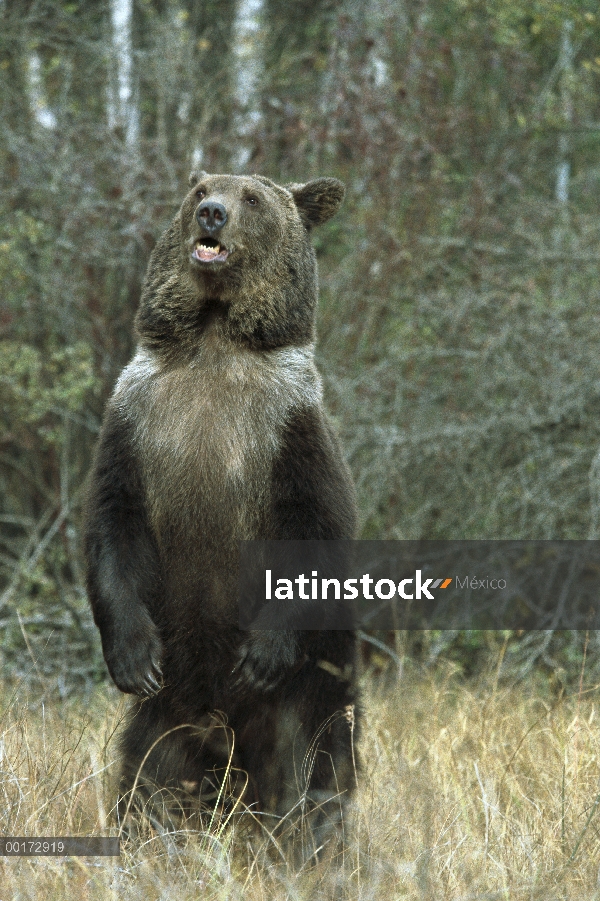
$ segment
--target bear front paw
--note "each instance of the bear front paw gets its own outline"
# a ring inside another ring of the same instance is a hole
[[[153,634],[142,637],[138,636],[129,642],[121,642],[118,648],[114,648],[110,654],[105,655],[108,668],[111,676],[117,687],[123,692],[137,695],[143,697],[150,697],[158,693],[163,685],[161,664],[162,652],[162,644],[155,629]]]
[[[232,672],[234,679],[233,688],[248,687],[257,691],[268,692],[272,691],[280,685],[284,679],[296,671],[298,660],[297,641],[293,632],[285,631],[262,631],[253,633],[241,646],[238,661]]]

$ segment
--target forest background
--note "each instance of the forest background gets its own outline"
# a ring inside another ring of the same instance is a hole
[[[105,671],[85,596],[80,543],[80,522],[85,481],[106,398],[133,349],[132,325],[151,248],[180,203],[192,165],[211,171],[260,172],[282,183],[333,174],[347,183],[347,198],[339,216],[315,234],[321,281],[318,362],[359,493],[364,538],[598,538],[600,457],[600,221],[600,16],[595,0],[352,0],[348,2],[269,0],[1,0],[0,5],[0,386],[0,673],[26,680],[33,674],[66,695],[103,679]],[[436,633],[409,640],[425,664],[446,652],[468,670],[479,653],[505,642],[508,670],[523,676],[536,663],[561,681],[586,647],[588,671],[600,668],[600,645],[594,633],[507,635]],[[383,636],[379,663],[398,662],[398,650]]]

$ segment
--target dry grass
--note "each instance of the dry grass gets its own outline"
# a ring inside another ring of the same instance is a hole
[[[214,823],[209,831],[168,847],[156,838],[123,853],[120,859],[1,859],[0,864],[0,901],[139,899],[155,901],[199,899],[403,899],[600,899],[600,765],[598,757],[600,721],[596,691],[584,686],[573,696],[553,697],[542,683],[504,689],[491,682],[465,683],[447,667],[427,676],[409,669],[390,688],[365,678],[363,733],[359,744],[363,766],[353,823],[346,823],[349,841],[346,859],[339,866],[323,865],[295,874],[291,866],[249,849],[242,823],[224,828]],[[109,831],[115,752],[114,734],[125,707],[115,691],[102,687],[90,703],[52,703],[6,690],[1,703],[0,833],[6,835],[82,835]]]

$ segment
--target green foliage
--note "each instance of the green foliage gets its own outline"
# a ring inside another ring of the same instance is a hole
[[[80,341],[67,347],[47,352],[34,347],[13,342],[5,342],[0,360],[0,382],[4,386],[2,412],[6,418],[7,424],[33,426],[40,437],[45,441],[60,445],[65,436],[61,417],[80,411],[90,392],[98,392],[101,383],[94,369],[93,350],[84,342]],[[53,426],[48,425],[49,413],[59,418]]]
[[[536,0],[530,3],[519,0],[488,0],[485,4],[499,42],[527,48],[533,39],[537,39],[538,45],[545,44],[546,52],[558,43],[566,22],[571,23],[574,40],[579,42],[588,38],[597,39],[600,27],[597,4],[592,0]],[[470,0],[458,0],[458,5],[466,9],[475,4],[480,5],[476,0],[473,5]]]
[[[44,225],[23,210],[16,210],[11,217],[4,220],[0,235],[0,281],[3,287],[3,302],[5,306],[5,316],[10,310],[18,311],[26,307],[27,300],[37,288],[32,278],[31,258],[33,254],[37,254],[44,240]]]

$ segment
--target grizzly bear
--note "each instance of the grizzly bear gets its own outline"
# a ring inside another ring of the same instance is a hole
[[[352,631],[244,630],[238,626],[238,542],[247,539],[351,539],[356,529],[355,495],[349,471],[323,407],[321,382],[313,360],[318,284],[311,229],[331,218],[343,201],[344,187],[337,179],[323,178],[283,187],[262,176],[209,175],[203,172],[191,176],[192,189],[151,255],[136,322],[139,349],[119,378],[107,408],[91,476],[85,532],[89,596],[109,672],[119,690],[136,695],[121,742],[122,762],[120,814],[143,810],[159,828],[232,798],[257,819],[267,817],[268,832],[308,818],[317,846],[334,830],[354,782],[355,639]]]

